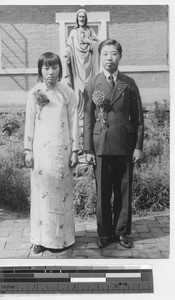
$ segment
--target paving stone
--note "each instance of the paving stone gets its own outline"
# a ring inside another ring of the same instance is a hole
[[[169,258],[170,253],[168,252],[170,251],[160,251],[161,253],[161,257],[164,258]]]
[[[20,241],[18,249],[28,249],[32,248],[32,244],[29,242],[22,242]]]
[[[1,224],[2,227],[6,227],[11,226],[13,225],[15,221],[13,219],[11,220],[4,220]]]
[[[87,249],[99,249],[99,248],[96,242],[92,243],[87,243]]]
[[[87,244],[89,243],[78,243],[76,241],[73,247],[74,249],[78,249],[76,248],[81,249],[86,249],[87,248]]]
[[[19,245],[19,243],[17,242],[7,242],[5,245],[4,249],[7,250],[9,250],[16,249],[16,250],[20,248]]]
[[[140,240],[140,235],[137,233],[133,233],[135,234],[131,234],[131,236],[130,236],[132,241],[139,240]]]
[[[3,250],[5,246],[7,239],[7,237],[0,237],[0,249]]]
[[[167,224],[168,223],[169,225],[169,216],[156,216],[156,218],[158,221],[158,222],[162,224],[163,222],[163,224]]]
[[[162,227],[162,231],[169,234],[170,230],[169,227]]]
[[[118,252],[118,250],[127,250],[127,248],[126,248],[121,245],[119,244],[121,243],[117,243],[115,244],[115,248]],[[132,248],[131,247],[131,249],[132,249]]]
[[[82,251],[78,249],[73,249],[72,256],[73,257],[77,256],[81,256],[85,258],[101,258],[101,249],[85,249]]]
[[[29,219],[17,219],[16,221],[15,219],[15,224],[25,224],[29,223]]]
[[[156,236],[160,237],[166,234],[164,233],[163,232],[161,228],[152,228],[151,232],[153,237],[158,237]]]
[[[10,233],[7,240],[9,242],[14,242],[17,241],[15,242],[19,241],[20,237],[21,239],[22,232],[12,232],[14,233]]]
[[[138,225],[140,226],[135,226],[135,229],[137,233],[144,233],[149,232],[149,230],[147,226],[148,225]]]
[[[84,243],[83,242],[85,243],[94,242],[97,240],[96,237],[92,237],[80,236],[82,237],[77,237],[75,238],[76,242]]]
[[[14,249],[12,250],[0,250],[0,258],[15,258],[16,254],[16,251],[18,250]]]
[[[20,242],[27,243],[25,242],[30,242],[29,236],[21,236],[20,241]]]
[[[93,225],[88,225],[90,224],[86,225],[86,227],[85,227],[87,232],[95,232],[96,234],[97,230],[97,227]]]
[[[161,227],[161,225],[158,221],[154,219],[155,220],[147,220],[146,224],[148,228],[151,228],[149,229],[153,228],[157,228]]]
[[[133,258],[144,259],[148,258],[147,253],[146,251],[140,251],[136,249],[136,250],[133,251]]]
[[[47,250],[43,252],[42,258],[53,258],[51,259],[58,258],[71,258],[72,253],[72,249],[67,249],[69,250],[65,250],[61,252],[55,251],[52,252],[52,251]]]
[[[32,259],[37,259],[42,258],[42,254],[44,254],[42,252],[38,254],[34,254],[32,249],[31,249],[28,257]]]
[[[146,219],[138,219],[134,221],[133,222],[133,226],[138,225],[144,225],[148,222],[147,221]]]
[[[23,231],[22,236],[29,236],[30,234],[30,227],[25,227]]]
[[[147,257],[151,259],[155,259],[162,258],[162,255],[160,251],[147,251]]]
[[[148,232],[141,232],[140,235],[141,239],[148,238],[152,238],[152,233]]]
[[[78,231],[86,231],[86,224],[81,224],[83,225],[79,224],[75,224],[75,230]]]
[[[142,243],[137,243],[139,244],[136,243],[135,242],[133,247],[134,251],[137,250],[141,250],[141,252],[144,248]]]
[[[144,217],[140,217],[136,216],[133,218],[133,222],[131,238],[134,247],[131,249],[126,249],[118,243],[114,243],[102,250],[97,247],[97,230],[96,219],[91,220],[91,219],[83,221],[76,219],[76,242],[73,247],[65,251],[57,253],[52,253],[49,251],[35,255],[31,249],[32,245],[30,243],[30,218],[22,218],[20,219],[18,214],[3,214],[0,209],[0,258],[30,258],[34,259],[45,258],[51,258],[55,259],[64,258],[78,259],[95,258],[148,258],[169,258],[169,214],[155,215],[157,216],[152,215]]]
[[[157,238],[156,241],[160,251],[169,251],[169,237],[166,237],[162,238]]]
[[[6,226],[1,227],[0,231],[3,232],[7,232],[8,230],[9,234],[11,232],[23,232],[24,229],[19,226],[20,227],[15,227],[13,225],[11,226],[6,227]]]
[[[110,250],[105,248],[105,249],[102,250],[102,257],[106,257],[110,258],[108,257],[114,258],[112,257],[119,258],[133,258],[133,250],[131,249],[124,250],[126,249],[120,250]]]
[[[10,228],[10,232],[21,232],[21,234],[24,230],[24,227],[19,226],[15,227],[16,226],[11,226]]]
[[[145,244],[143,245],[144,251],[150,252],[154,252],[159,250],[157,243],[155,244]]]
[[[1,231],[0,229],[0,237],[8,237],[10,233],[9,232],[9,231],[4,230],[6,231]]]
[[[149,215],[148,215],[143,218],[146,219],[148,221],[155,220],[155,215],[153,214]]]
[[[21,250],[17,250],[15,257],[15,258],[22,259],[28,258],[30,253],[30,249],[19,249]]]
[[[156,243],[155,239],[149,238],[148,240],[147,238],[143,239],[139,238],[141,239],[134,241],[134,245],[138,243],[147,244],[156,244]]]
[[[75,236],[85,236],[86,235],[86,231],[85,230],[81,231],[77,231],[76,229],[75,234]]]
[[[96,237],[97,239],[98,235],[97,232],[86,232],[86,236],[89,237]]]

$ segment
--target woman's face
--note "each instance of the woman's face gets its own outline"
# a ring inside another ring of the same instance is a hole
[[[60,68],[58,64],[52,66],[44,65],[43,64],[41,71],[42,71],[43,79],[44,82],[54,85],[56,82],[59,76],[60,70]]]
[[[78,23],[80,27],[83,27],[85,25],[86,19],[86,14],[83,12],[79,12],[78,17]]]

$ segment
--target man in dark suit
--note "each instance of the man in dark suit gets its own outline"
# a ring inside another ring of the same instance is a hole
[[[103,67],[103,71],[87,83],[84,94],[85,98],[84,133],[84,150],[86,153],[86,161],[94,164],[97,192],[97,204],[96,209],[98,238],[98,247],[103,248],[115,241],[119,241],[121,245],[127,248],[131,248],[131,241],[129,236],[131,232],[132,209],[131,204],[132,193],[131,193],[133,166],[140,161],[142,153],[143,143],[143,134],[144,126],[141,100],[138,88],[133,79],[121,73],[118,69],[119,62],[122,55],[122,47],[117,41],[108,39],[100,43],[99,48],[100,59]],[[113,194],[113,203],[111,200]]]

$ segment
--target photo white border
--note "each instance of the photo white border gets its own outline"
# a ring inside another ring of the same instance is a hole
[[[88,260],[86,259],[77,260],[73,259],[68,260],[62,259],[23,259],[0,259],[0,267],[5,266],[16,266],[49,265],[89,265],[110,265],[110,264],[122,266],[133,265],[150,265],[153,267],[154,289],[154,294],[108,294],[111,299],[117,299],[140,300],[149,299],[164,300],[167,298],[171,300],[175,298],[175,251],[175,185],[174,181],[175,165],[175,107],[175,4],[174,0],[160,1],[151,0],[143,1],[135,0],[121,1],[113,0],[115,1],[102,0],[98,1],[94,0],[88,1],[83,0],[79,1],[68,0],[70,1],[52,0],[47,1],[41,0],[19,1],[1,0],[0,5],[77,5],[169,5],[169,27],[170,37],[169,41],[170,49],[170,121],[170,139],[171,149],[170,160],[171,164],[170,169],[170,242],[170,259],[99,259]],[[33,295],[4,295],[5,299],[19,298],[22,299],[26,298],[34,300],[42,297],[42,299],[58,299],[58,297],[77,299],[77,298],[85,300],[92,296],[95,300],[98,296],[102,300],[106,298],[107,294],[63,294],[55,294],[41,295],[35,294]]]

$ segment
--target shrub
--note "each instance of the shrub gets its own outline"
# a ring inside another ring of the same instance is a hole
[[[20,169],[14,166],[13,159],[13,158],[8,156],[6,159],[1,159],[0,164],[1,165],[0,170],[0,193],[1,205],[15,211],[23,211],[27,212],[29,211],[30,203],[29,199],[30,193],[30,181],[29,174],[28,170],[24,169]]]
[[[143,161],[140,167],[135,167],[133,177],[133,201],[132,205],[133,209],[133,213],[139,214],[143,212],[148,213],[148,212],[161,211],[169,207],[169,115],[166,101],[162,106],[158,102],[145,116],[145,135],[144,144]],[[29,170],[25,168],[23,148],[24,128],[24,120],[25,114],[23,109],[8,108],[0,111],[0,175],[0,200],[3,205],[7,206],[16,211],[24,210],[29,211],[30,201],[30,174]],[[96,203],[96,187],[93,170],[92,166],[84,164],[79,164],[74,171],[74,206],[76,216],[86,217],[95,213]],[[11,130],[6,130],[11,123]]]
[[[75,214],[78,216],[84,217],[95,213],[96,201],[96,187],[93,170],[92,166],[84,165],[79,164],[76,168],[76,171],[74,175],[74,188],[75,186],[74,193],[74,204]]]
[[[135,168],[133,176],[133,201],[132,205],[133,209],[133,213],[138,213],[142,211],[148,212],[153,211],[153,212],[158,211],[162,211],[166,208],[169,208],[169,184],[168,175],[169,171],[168,166],[164,166],[162,162],[157,159],[154,164],[142,164],[140,168]]]

